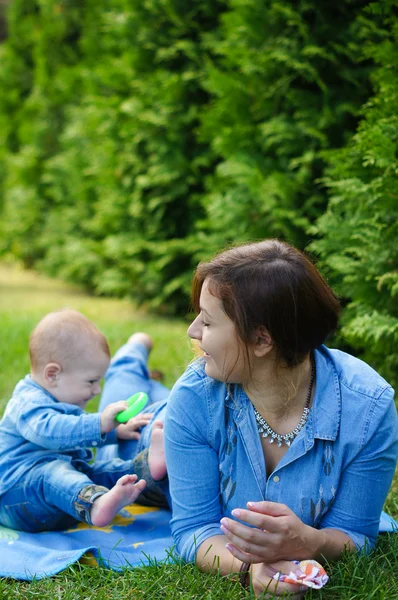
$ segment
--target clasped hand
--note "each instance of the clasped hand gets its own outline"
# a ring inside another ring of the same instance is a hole
[[[247,503],[248,509],[234,509],[231,514],[241,522],[226,518],[221,519],[221,528],[228,540],[226,546],[233,556],[245,563],[256,563],[252,568],[252,581],[256,595],[267,589],[274,594],[279,595],[287,591],[295,592],[298,598],[302,596],[303,591],[299,586],[279,583],[276,589],[272,576],[277,570],[286,573],[294,569],[294,565],[286,561],[295,559],[299,560],[311,557],[308,545],[308,527],[285,504],[264,501],[253,503]],[[253,527],[248,527],[245,523],[249,524]]]
[[[247,503],[248,509],[236,509],[231,512],[233,516],[243,523],[226,518],[221,519],[221,529],[228,539],[228,549],[235,557],[242,561],[251,563],[284,560],[312,558],[308,555],[308,527],[285,504],[263,501],[254,503]],[[249,528],[244,523],[254,526]]]

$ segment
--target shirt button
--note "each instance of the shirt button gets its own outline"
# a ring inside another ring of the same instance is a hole
[[[276,475],[273,477],[273,481],[276,483],[278,483],[280,481],[280,477]]]
[[[93,441],[92,444],[92,446],[96,446],[99,444],[95,441]]]

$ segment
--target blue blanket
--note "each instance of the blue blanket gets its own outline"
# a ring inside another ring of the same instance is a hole
[[[173,544],[169,523],[172,514],[168,510],[132,505],[122,510],[109,527],[98,528],[81,523],[76,524],[75,528],[62,531],[31,534],[0,527],[0,576],[23,580],[40,579],[58,573],[81,558],[85,553],[90,553],[92,562],[116,571],[128,567],[149,564],[150,560],[165,561],[170,555]]]
[[[162,561],[169,559],[173,545],[169,523],[172,514],[167,510],[133,505],[122,510],[109,527],[99,528],[79,523],[75,528],[63,531],[31,534],[0,527],[0,549],[1,557],[0,576],[23,580],[40,579],[58,573],[88,553],[92,556],[92,563],[117,571],[129,567],[148,565],[151,560]],[[380,523],[380,531],[398,531],[398,523],[386,514],[382,513]]]

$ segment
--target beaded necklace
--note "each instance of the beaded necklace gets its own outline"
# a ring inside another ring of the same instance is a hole
[[[303,428],[308,420],[309,408],[313,386],[315,381],[316,370],[315,363],[313,356],[311,354],[311,373],[309,385],[303,412],[300,420],[296,427],[291,432],[282,435],[275,432],[263,418],[258,411],[254,408],[256,423],[258,431],[263,438],[269,437],[269,443],[276,441],[278,447],[281,447],[283,442],[289,447],[295,438]]]

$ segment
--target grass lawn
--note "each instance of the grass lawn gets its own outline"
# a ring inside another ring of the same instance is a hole
[[[1,330],[0,409],[1,413],[17,381],[29,371],[28,352],[29,334],[37,322],[46,312],[66,306],[79,310],[95,322],[108,338],[113,353],[133,331],[146,331],[154,338],[155,346],[151,356],[150,367],[162,369],[166,375],[166,385],[171,385],[182,372],[192,356],[186,335],[187,324],[180,320],[164,319],[147,315],[125,301],[89,297],[77,288],[0,264],[0,316]],[[67,600],[100,600],[104,599],[130,600],[161,598],[165,600],[190,599],[234,600],[252,597],[251,593],[242,589],[233,579],[202,574],[191,565],[154,565],[141,569],[132,569],[119,573],[78,563],[54,577],[30,583],[0,579],[0,597],[6,599],[29,599],[52,600],[61,598]],[[346,556],[336,564],[327,566],[331,579],[324,590],[309,592],[306,598],[320,600],[398,600],[398,534],[384,535],[379,538],[376,551],[369,557]],[[398,477],[396,477],[386,504],[386,511],[398,518]],[[90,402],[92,411],[96,409],[98,398]]]

